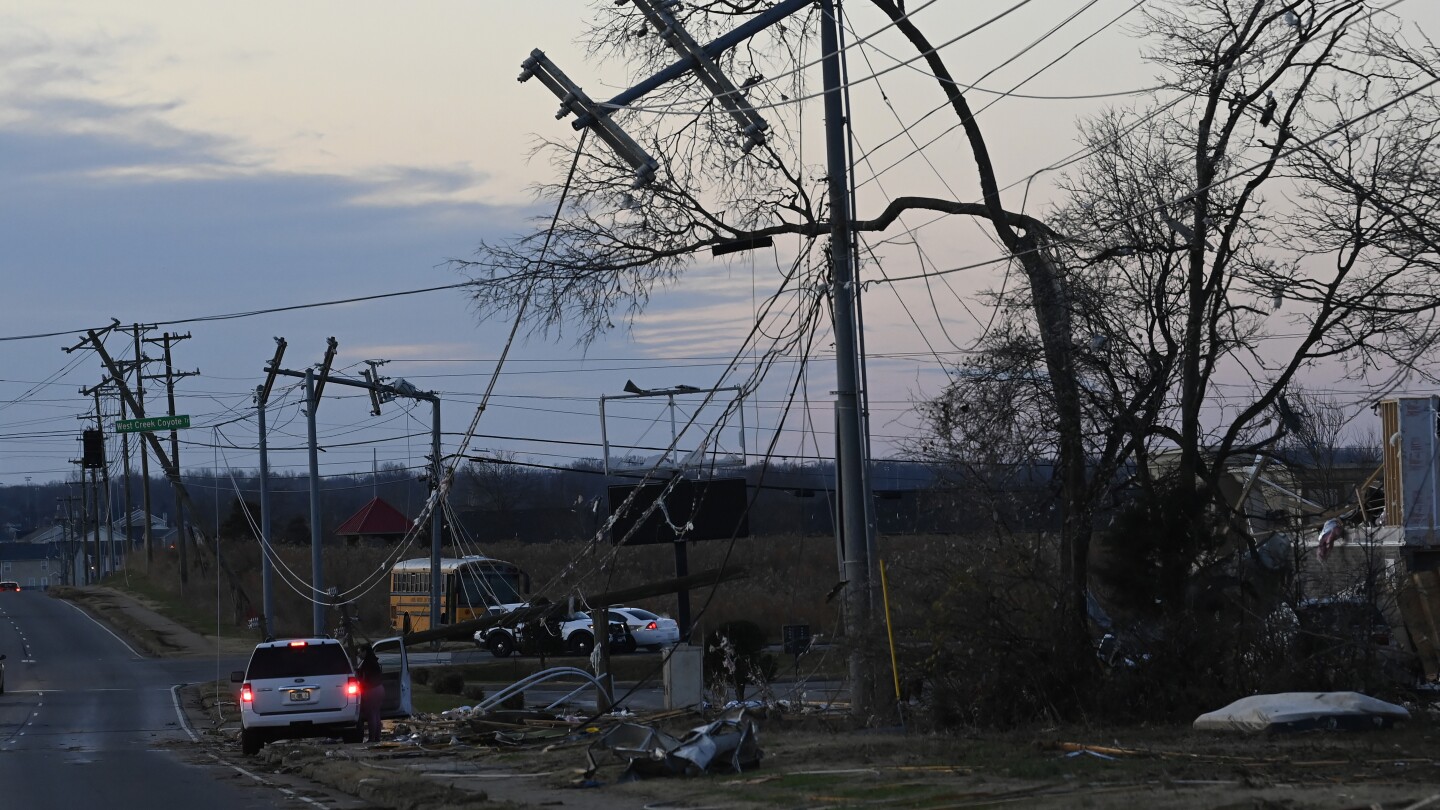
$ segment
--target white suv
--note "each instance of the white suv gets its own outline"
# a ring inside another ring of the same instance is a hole
[[[542,621],[523,622],[510,627],[493,627],[476,631],[473,635],[476,645],[490,650],[494,656],[504,658],[517,651],[528,654],[538,653],[588,655],[594,646],[593,624],[589,615],[582,612],[575,613]],[[610,635],[612,652],[633,651],[636,643],[629,635],[623,617],[613,613],[610,617]],[[525,605],[519,604],[494,606],[489,609],[492,616],[502,615]]]
[[[349,743],[361,742],[363,733],[360,723],[360,686],[349,658],[340,642],[330,638],[307,638],[266,642],[256,646],[246,670],[232,672],[231,681],[240,683],[241,739],[242,754],[256,754],[269,739],[333,736]]]

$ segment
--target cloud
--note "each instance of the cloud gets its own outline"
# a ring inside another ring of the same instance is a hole
[[[353,204],[401,206],[472,200],[492,175],[467,165],[447,167],[386,167],[372,174],[369,179],[370,191],[352,199]]]

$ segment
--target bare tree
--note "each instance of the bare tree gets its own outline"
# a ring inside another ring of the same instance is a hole
[[[1146,109],[1113,111],[1081,125],[1091,157],[1062,182],[1071,201],[1046,222],[1005,208],[983,131],[947,61],[898,0],[870,0],[913,46],[964,132],[979,180],[981,203],[903,195],[853,229],[882,232],[909,209],[983,218],[1004,247],[1025,283],[1003,287],[993,301],[1019,329],[987,333],[980,345],[1047,404],[1053,418],[1034,422],[1056,455],[1062,514],[1062,566],[1072,638],[1083,623],[1095,505],[1111,495],[1115,472],[1131,464],[1143,482],[1157,447],[1179,447],[1179,479],[1214,482],[1230,456],[1253,452],[1275,439],[1260,424],[1289,384],[1319,361],[1357,373],[1382,361],[1405,372],[1417,370],[1437,334],[1427,315],[1440,299],[1435,273],[1434,47],[1413,48],[1394,33],[1394,21],[1359,0],[1187,0],[1151,10],[1142,31],[1170,80]],[[717,61],[764,108],[771,134],[764,145],[742,152],[733,123],[694,75],[665,85],[644,101],[652,114],[625,108],[613,116],[660,160],[656,182],[634,190],[632,166],[603,149],[546,143],[559,179],[540,188],[543,197],[567,202],[550,227],[513,241],[487,244],[461,267],[482,282],[476,300],[483,314],[528,309],[537,327],[589,338],[641,312],[656,289],[678,282],[703,249],[765,237],[792,236],[794,252],[816,256],[781,281],[785,293],[815,302],[830,270],[814,239],[829,230],[824,173],[803,163],[792,99],[802,98],[812,22],[801,15],[721,54]],[[594,55],[620,60],[644,73],[673,58],[629,3],[601,10],[588,38]],[[771,4],[701,0],[673,12],[698,39],[733,26]],[[1253,382],[1243,401],[1214,396],[1221,376]],[[1181,504],[1197,516],[1205,503]]]
[[[1141,33],[1156,43],[1150,59],[1168,71],[1168,87],[1144,107],[1106,112],[1081,123],[1089,158],[1060,182],[1069,199],[1048,221],[1066,237],[1052,246],[1067,271],[1063,278],[1075,334],[1090,336],[1075,349],[1088,450],[1095,462],[1094,495],[1118,462],[1129,459],[1142,483],[1150,479],[1147,459],[1158,448],[1174,446],[1181,453],[1175,476],[1196,499],[1176,505],[1194,516],[1193,531],[1206,531],[1202,511],[1223,506],[1216,485],[1232,460],[1272,448],[1279,434],[1270,421],[1286,392],[1311,372],[1358,380],[1380,369],[1390,382],[1419,372],[1440,333],[1433,315],[1440,298],[1435,234],[1437,102],[1434,46],[1411,47],[1396,32],[1399,22],[1359,0],[1280,2],[1275,0],[1194,0],[1151,8]],[[1013,311],[1037,310],[1025,289],[1000,303]]]
[[[528,310],[540,329],[573,329],[583,341],[641,312],[655,289],[676,282],[700,250],[726,243],[789,235],[797,237],[796,251],[821,253],[808,272],[785,279],[795,295],[819,297],[831,270],[814,239],[830,232],[825,172],[801,163],[795,110],[783,102],[806,96],[805,71],[798,70],[811,43],[814,20],[803,17],[772,27],[716,60],[727,75],[742,78],[750,96],[764,102],[772,133],[764,145],[739,156],[734,128],[705,87],[692,76],[665,85],[646,99],[646,106],[670,113],[686,109],[697,114],[648,116],[621,109],[614,116],[661,160],[656,182],[635,190],[631,166],[608,152],[546,142],[556,170],[566,180],[541,186],[542,196],[569,201],[550,228],[514,241],[482,245],[476,259],[458,264],[483,282],[476,299],[483,312]],[[1069,613],[1081,622],[1090,516],[1087,504],[1085,462],[1079,427],[1081,416],[1063,284],[1046,246],[1059,236],[1038,220],[1003,208],[987,146],[963,93],[941,55],[906,13],[903,2],[871,1],[916,48],[966,133],[980,178],[983,203],[915,196],[895,197],[876,217],[851,222],[856,233],[885,231],[907,210],[927,210],[986,219],[1030,281],[1050,384],[1048,392],[1056,410],[1065,523],[1062,567],[1070,584]],[[589,38],[592,52],[649,70],[671,58],[632,5],[621,4],[600,13]],[[713,1],[676,6],[672,12],[697,38],[733,26],[740,19],[766,9],[770,3]]]

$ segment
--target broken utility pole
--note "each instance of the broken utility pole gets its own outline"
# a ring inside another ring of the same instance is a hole
[[[181,479],[179,471],[153,432],[145,431],[140,433],[160,463],[174,490],[178,504],[183,504],[193,512],[195,505]],[[89,330],[83,344],[87,343],[96,350],[111,377],[117,384],[120,393],[132,409],[137,410],[137,402],[121,374],[118,366],[104,346],[96,330]],[[241,583],[223,556],[215,554],[217,565],[225,575],[241,609],[248,613],[253,611],[253,606]]]
[[[268,373],[265,382],[257,388],[256,398],[259,445],[261,514],[260,539],[262,550],[262,595],[263,613],[261,617],[262,638],[273,638],[275,623],[274,611],[273,566],[272,518],[269,483],[268,441],[266,418],[266,409],[275,378],[275,370],[279,368],[287,343],[284,338],[276,337],[277,349],[267,367]]]
[[[329,376],[328,361],[334,354],[327,351],[327,363],[318,376],[312,367],[305,372],[267,367],[266,373],[306,379],[307,398],[312,414],[318,402],[312,391],[322,390],[326,383],[366,389],[375,394],[393,397],[399,396],[431,402],[432,406],[432,495],[426,506],[431,518],[431,565],[429,618],[432,628],[442,624],[441,593],[443,578],[439,573],[442,546],[443,514],[439,501],[443,496],[442,480],[444,475],[441,441],[441,403],[437,393],[420,391],[401,378],[392,385],[379,383],[373,375],[367,375],[365,382]],[[319,554],[318,502],[318,447],[312,415],[309,440],[312,469],[312,510],[317,522],[312,527],[312,553]],[[320,570],[318,556],[315,563],[317,575],[312,581],[313,597],[316,601],[316,624],[320,628],[325,596],[318,574]],[[377,411],[384,396],[372,398],[372,405]]]
[[[852,713],[864,719],[873,714],[877,663],[860,648],[860,640],[871,626],[875,608],[876,556],[867,456],[868,444],[864,415],[857,299],[859,292],[854,261],[846,104],[836,0],[818,0],[819,12],[830,221],[831,299],[836,355],[835,421],[837,430],[835,454],[839,490],[839,562],[844,574],[845,631],[851,642],[849,667],[852,692]],[[702,47],[686,34],[666,2],[635,0],[638,9],[681,59],[605,103],[596,104],[537,48],[522,64],[521,82],[536,77],[562,101],[557,119],[574,112],[573,129],[589,129],[635,170],[637,186],[654,182],[659,165],[614,120],[615,113],[673,79],[693,72],[734,118],[747,140],[746,151],[764,141],[765,124],[738,89],[725,78],[713,61],[726,51],[765,29],[817,4],[812,0],[784,0]]]

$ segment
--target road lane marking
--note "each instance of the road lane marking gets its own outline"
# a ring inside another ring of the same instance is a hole
[[[136,658],[143,659],[144,657],[135,651],[131,646],[115,633],[102,623],[71,602],[67,601],[65,603],[74,609],[110,635],[123,646]]]
[[[177,691],[186,684],[175,684],[170,690],[172,698],[172,702],[178,718],[181,727],[189,737],[192,743],[199,743],[199,736],[193,731],[181,706]]]
[[[5,694],[33,694],[42,696],[46,694],[77,694],[108,693],[117,692],[121,693],[144,692],[163,692],[169,690],[162,687],[151,687],[149,688],[109,688],[75,689],[68,690],[64,689],[24,690],[9,690]]]
[[[211,752],[210,756],[217,761],[252,779],[262,785],[273,788],[291,798],[300,800],[316,807],[325,808],[325,804],[268,781],[260,776],[225,760]]]

